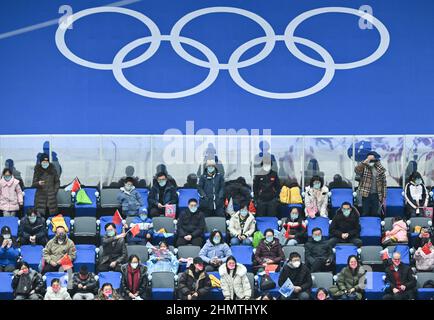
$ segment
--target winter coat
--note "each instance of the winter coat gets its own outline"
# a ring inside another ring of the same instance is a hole
[[[162,203],[163,205],[170,204],[177,204],[178,202],[178,197],[176,187],[168,181],[165,187],[164,188],[164,193]],[[148,198],[148,207],[149,212],[151,208],[156,208],[158,207],[158,203],[160,203],[159,195],[160,187],[158,183],[154,183],[154,184],[149,193]]]
[[[295,221],[289,220],[291,219],[286,220],[282,227],[283,227],[284,236],[287,241],[290,240],[289,235],[291,235],[295,236],[295,238],[291,238],[295,240],[300,244],[306,242],[308,237],[307,234],[307,227],[303,219],[300,218]]]
[[[419,247],[414,254],[414,258],[416,263],[416,269],[420,271],[433,271],[434,269],[434,251],[433,251],[427,255],[422,251],[422,247]]]
[[[128,258],[127,252],[127,248],[125,243],[125,239],[123,238],[116,239],[115,237],[110,237],[106,235],[102,238],[102,253],[99,259],[99,265],[110,263],[116,261],[119,266],[127,262]]]
[[[398,272],[400,276],[400,283],[406,287],[406,291],[416,291],[416,280],[413,272],[411,268],[407,265],[401,263],[398,268]],[[394,288],[396,288],[397,283],[393,274],[395,273],[394,267],[391,263],[390,265],[386,266],[385,270],[386,276],[385,283],[390,285],[386,290],[387,293],[391,293]]]
[[[299,268],[292,268],[286,264],[285,264],[279,276],[278,284],[281,287],[289,277],[294,286],[300,286],[303,292],[310,292],[313,284],[311,275],[310,271],[305,264],[301,264]]]
[[[179,276],[178,287],[179,298],[183,300],[187,300],[187,296],[196,292],[199,294],[198,299],[205,299],[207,295],[211,289],[212,285],[211,286],[211,281],[208,274],[204,271],[200,272],[200,274],[195,278],[193,270],[194,266],[192,266]]]
[[[77,293],[91,293],[95,295],[97,294],[98,288],[98,282],[95,278],[95,274],[91,272],[88,275],[87,279],[83,280],[80,277],[78,272],[73,274],[72,283],[72,289],[73,295]],[[82,286],[86,286],[86,289],[81,288],[77,288],[80,283]]]
[[[134,237],[131,233],[131,232],[127,234],[128,243],[133,242],[139,242],[145,239],[146,239],[147,234],[150,234],[152,238],[154,231],[154,230],[152,226],[152,219],[148,217],[144,220],[141,219],[140,216],[136,216],[131,222],[128,229],[127,228],[126,232],[135,225],[139,223],[140,232]]]
[[[346,233],[350,234],[347,240],[357,238],[359,238],[361,229],[359,215],[358,211],[353,207],[349,216],[345,217],[343,213],[341,208],[337,210],[337,211],[330,225],[330,233],[331,237],[335,238],[342,239],[342,233]]]
[[[278,176],[276,172],[272,170],[266,174],[258,174],[254,176],[253,184],[253,188],[254,196],[255,200],[264,201],[270,201],[274,199],[279,197],[280,191],[280,182]]]
[[[202,248],[199,253],[199,257],[202,258],[203,261],[208,264],[210,263],[211,259],[216,257],[224,263],[225,263],[228,257],[232,255],[232,252],[230,248],[227,243],[222,243],[215,245],[209,240],[207,240],[205,244]]]
[[[0,211],[18,211],[20,206],[23,205],[23,193],[20,186],[20,181],[13,177],[10,181],[7,181],[3,178],[0,179]]]
[[[275,238],[271,244],[265,241],[265,238],[260,241],[260,242],[256,250],[254,257],[254,263],[256,269],[261,268],[263,263],[265,259],[269,259],[273,260],[273,264],[279,265],[285,258],[281,245],[278,239]]]
[[[138,213],[140,208],[144,206],[144,202],[140,194],[135,188],[130,191],[126,191],[124,187],[122,187],[119,192],[117,196],[117,201],[121,204],[122,208],[122,212],[127,215],[134,215]]]
[[[322,217],[328,217],[328,210],[327,210],[329,195],[328,196],[329,190],[325,185],[318,192],[314,189],[307,185],[305,195],[305,209],[306,217],[308,217],[308,208],[312,209],[316,208]]]
[[[147,270],[146,266],[140,264],[138,267],[139,277],[138,291],[140,298],[144,299],[147,297],[148,281]],[[121,284],[121,292],[122,296],[126,299],[129,299],[129,293],[131,293],[132,288],[129,287],[128,280],[128,264],[124,264],[121,268],[122,277]]]
[[[38,244],[45,245],[48,241],[48,237],[46,227],[46,223],[44,218],[38,216],[34,224],[31,224],[27,215],[20,220],[18,234],[21,239],[21,244],[30,244],[30,236],[36,236],[36,243]]]
[[[169,249],[167,253],[167,254],[162,257],[160,255],[159,260],[156,254],[151,255],[151,256],[147,262],[148,274],[152,274],[154,272],[171,272],[177,275],[179,263],[177,258]]]
[[[372,183],[372,170],[368,164],[362,162],[357,165],[355,169],[355,173],[361,176],[358,188],[358,192],[364,197],[368,197],[370,195]],[[380,202],[383,202],[386,197],[387,190],[386,173],[385,175],[386,170],[379,161],[375,163],[375,168],[377,171],[377,194],[378,192]]]
[[[234,205],[239,205],[242,203],[249,203],[251,199],[251,192],[250,188],[245,182],[244,178],[239,178],[237,179],[232,181],[228,181],[225,185],[225,199],[232,199]]]
[[[345,294],[345,291],[355,288],[356,289],[355,293],[357,300],[361,300],[363,296],[364,290],[366,286],[365,284],[366,276],[366,270],[361,266],[358,268],[357,273],[353,274],[352,270],[348,266],[343,268],[341,272],[337,276],[337,281],[336,286],[331,287],[329,291],[334,297],[339,297]]]
[[[332,248],[329,243],[329,242],[323,239],[317,242],[312,239],[308,239],[310,240],[305,244],[305,259],[308,265],[308,266],[312,266],[316,260],[320,259],[324,261],[324,262],[329,259],[332,261],[334,260],[334,254]]]
[[[396,242],[408,242],[408,235],[407,233],[408,227],[405,221],[404,220],[400,220],[393,223],[393,227],[392,230],[388,231],[385,232],[385,239],[383,240],[387,240],[393,238],[395,243]]]
[[[46,264],[51,264],[49,263],[53,261],[57,263],[57,262],[67,254],[70,257],[71,261],[74,261],[76,257],[76,248],[74,243],[71,239],[67,238],[66,239],[63,244],[59,244],[55,236],[54,238],[49,241],[46,246],[43,250],[43,257]]]
[[[102,288],[98,290],[98,295],[95,300],[122,300],[122,298],[114,288],[113,290],[112,299],[107,299],[104,294]]]
[[[203,236],[206,230],[206,226],[205,219],[203,213],[198,210],[194,213],[191,213],[189,209],[184,210],[179,217],[177,225],[177,233],[179,238],[183,238],[187,235],[191,235],[193,239],[194,238],[204,237]]]
[[[57,204],[57,194],[60,184],[59,176],[54,166],[50,163],[49,167],[45,171],[40,164],[35,166],[33,178],[32,187],[37,189],[35,196],[35,208],[40,212],[45,212],[45,209],[48,207],[50,214],[56,214],[58,209]],[[45,181],[44,185],[39,185],[39,181]]]
[[[11,247],[8,248],[7,246],[2,248],[0,248],[0,266],[4,266],[11,265],[15,266],[17,259],[19,255],[19,250],[15,246],[14,242],[13,241]],[[0,241],[0,246],[1,246],[3,242],[3,238],[1,236]]]
[[[45,295],[44,300],[72,300],[67,290],[67,288],[63,287],[60,288],[59,292],[55,293],[52,289],[51,287],[48,287]]]
[[[198,186],[198,190],[200,197],[200,207],[207,210],[214,210],[223,208],[224,204],[224,192],[225,188],[224,183],[224,179],[223,175],[218,172],[217,167],[213,175],[205,174],[201,175]]]
[[[234,276],[228,273],[227,269],[226,264],[220,266],[219,269],[220,279],[221,283],[221,287],[225,300],[234,300],[235,298],[249,300],[252,295],[252,289],[249,280],[247,276],[247,270],[245,266],[241,264],[237,263],[236,272]]]
[[[424,184],[417,185],[412,181],[410,181],[410,182],[406,184],[404,192],[406,204],[410,205],[414,210],[418,207],[427,207],[429,198],[427,190]]]
[[[249,238],[251,238],[256,228],[256,223],[255,219],[253,215],[249,213],[246,218],[244,223],[244,227],[245,228],[241,229],[240,217],[240,213],[238,212],[231,217],[229,224],[228,230],[230,233],[231,237],[236,237],[239,235],[244,235],[248,237]]]
[[[30,292],[34,290],[36,294],[43,296],[45,289],[45,284],[41,275],[41,274],[30,268],[28,274],[24,274],[20,275],[18,274],[19,270],[14,270],[14,275],[12,281],[12,287],[14,291],[14,296],[20,295],[25,296],[30,296]]]

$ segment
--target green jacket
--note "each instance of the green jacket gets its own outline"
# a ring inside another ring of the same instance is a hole
[[[364,290],[366,285],[365,283],[366,279],[366,271],[363,267],[359,267],[357,274],[353,274],[348,266],[344,268],[340,272],[337,277],[337,281],[336,285],[330,288],[330,292],[334,297],[338,298],[345,294],[345,291],[349,291],[350,289],[355,288],[356,290],[356,295],[358,300],[362,300]]]

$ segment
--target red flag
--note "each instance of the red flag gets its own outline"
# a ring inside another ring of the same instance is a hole
[[[427,255],[429,255],[431,253],[430,244],[431,243],[429,243],[425,244],[422,248],[422,251]]]
[[[140,229],[139,224],[135,224],[130,230],[131,233],[133,237],[134,237],[138,234],[140,233]]]
[[[73,182],[71,192],[76,192],[81,189],[81,185],[77,177],[76,177]]]
[[[122,222],[122,217],[117,209],[113,216],[112,221],[115,225],[120,225]]]
[[[72,268],[73,266],[73,264],[68,254],[64,254],[66,255],[60,260],[60,264],[65,271]]]

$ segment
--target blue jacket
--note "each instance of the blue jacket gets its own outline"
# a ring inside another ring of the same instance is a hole
[[[135,241],[139,242],[144,239],[146,239],[146,235],[149,234],[150,234],[152,238],[154,231],[152,227],[147,230],[143,230],[141,229],[139,234],[136,235],[136,237],[133,237],[131,233],[128,233],[128,242],[135,242]],[[152,223],[152,219],[148,217],[144,220],[141,219],[140,216],[136,216],[131,222],[132,224],[147,223],[151,224]]]
[[[226,262],[227,258],[232,255],[232,252],[229,246],[225,243],[221,243],[217,245],[212,244],[210,240],[207,240],[205,244],[199,253],[200,258],[202,258],[205,263],[209,263],[212,258],[216,257],[223,262]]]
[[[0,266],[14,265],[16,264],[19,253],[18,249],[12,246],[9,248],[0,248]]]
[[[138,213],[140,208],[144,206],[144,202],[140,194],[135,188],[129,192],[128,192],[122,187],[117,197],[118,202],[121,204],[123,213],[129,215],[134,215]]]

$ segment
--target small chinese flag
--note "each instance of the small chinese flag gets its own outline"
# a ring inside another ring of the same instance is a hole
[[[81,185],[77,177],[76,177],[73,182],[71,192],[76,192],[81,189]]]
[[[66,255],[60,260],[60,263],[62,267],[65,271],[72,268],[73,266],[73,264],[68,254],[64,254]]]
[[[140,229],[139,224],[135,224],[130,230],[133,237],[134,237],[138,234],[140,233]]]
[[[422,248],[422,251],[427,255],[429,255],[431,253],[430,244],[431,243],[429,243],[425,244]]]
[[[113,216],[112,221],[115,225],[120,225],[122,222],[122,217],[117,209]]]

